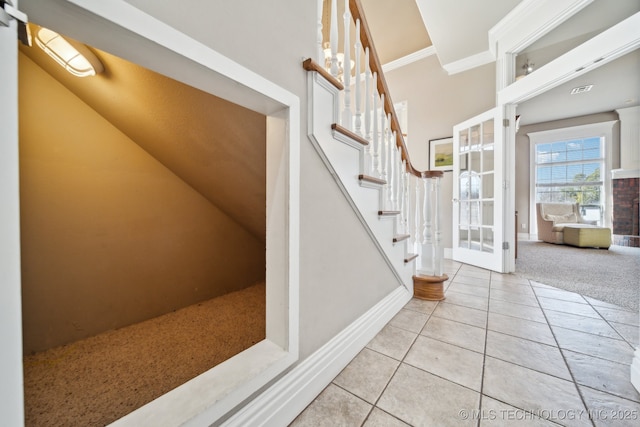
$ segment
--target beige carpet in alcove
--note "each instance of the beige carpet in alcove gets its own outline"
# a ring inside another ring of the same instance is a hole
[[[26,426],[102,426],[110,423],[258,342],[265,338],[265,285],[262,283],[143,322],[30,356],[24,358]]]

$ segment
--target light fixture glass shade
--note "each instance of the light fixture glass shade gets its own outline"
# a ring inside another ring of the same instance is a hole
[[[533,72],[535,64],[530,62],[527,60],[525,64],[521,68],[525,71],[525,75],[527,75]]]
[[[332,53],[328,42],[326,42],[323,49],[325,60],[325,69],[331,73],[332,57]],[[338,70],[338,75],[337,77],[339,81],[343,82],[344,66],[344,53],[338,52],[336,55],[336,59]],[[349,70],[353,70],[355,66],[355,61],[350,59]]]
[[[45,28],[40,28],[37,32],[35,39],[38,46],[64,68],[73,75],[80,77],[92,76],[98,74],[104,70],[102,63],[99,60],[86,46],[76,43],[72,43],[55,32]]]

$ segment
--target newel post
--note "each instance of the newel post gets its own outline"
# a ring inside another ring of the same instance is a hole
[[[418,269],[413,277],[414,287],[414,297],[426,300],[445,300],[444,283],[449,277],[442,272],[443,249],[441,244],[440,197],[440,180],[443,172],[424,172],[421,179],[418,179],[417,186],[423,185],[422,200],[416,200],[416,204],[422,215],[423,221],[417,221],[421,228],[416,231],[416,235],[423,238],[416,238],[420,256]]]

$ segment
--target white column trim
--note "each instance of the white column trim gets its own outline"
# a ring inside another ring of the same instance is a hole
[[[634,353],[634,357],[631,364],[630,369],[630,379],[632,384],[639,393],[640,391],[640,346],[637,346]]]
[[[4,425],[19,426],[24,425],[22,318],[21,290],[20,227],[20,204],[18,114],[18,65],[17,21],[11,18],[8,28],[0,24],[0,72],[2,79],[0,86],[0,103],[2,110],[0,117],[0,181],[0,276],[0,339],[2,343],[0,354],[0,417]]]

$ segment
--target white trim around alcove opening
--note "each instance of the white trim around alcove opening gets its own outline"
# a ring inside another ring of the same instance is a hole
[[[300,101],[297,96],[122,0],[99,2],[88,0],[69,0],[58,2],[42,2],[30,17],[38,23],[61,31],[75,38],[179,81],[267,116],[267,152],[266,311],[266,339],[217,366],[114,422],[113,426],[137,426],[178,425],[206,426],[219,422],[259,390],[278,377],[298,360],[299,342],[299,241]]]

